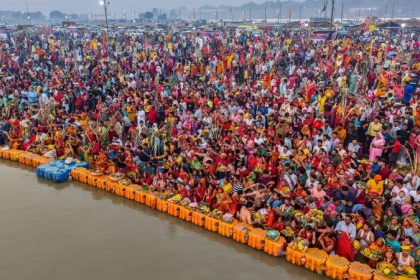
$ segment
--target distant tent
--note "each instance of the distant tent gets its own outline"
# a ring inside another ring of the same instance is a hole
[[[376,25],[378,29],[397,29],[401,28],[401,25],[398,23],[394,21],[388,21],[386,22],[381,22]]]
[[[283,28],[286,29],[297,29],[302,27],[301,23],[297,21],[293,22],[290,22],[283,25]]]
[[[322,22],[310,22],[309,25],[310,28],[325,28],[332,29],[336,27],[329,22],[325,21]]]

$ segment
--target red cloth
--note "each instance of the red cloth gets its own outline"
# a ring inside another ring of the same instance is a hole
[[[354,261],[355,257],[355,253],[354,253],[351,240],[347,232],[342,232],[336,243],[336,254],[340,256],[344,257],[350,262]]]
[[[392,149],[392,153],[399,153],[401,148],[401,144],[399,140],[396,140],[394,144]]]
[[[148,115],[148,119],[149,123],[153,124],[157,122],[158,114],[156,110],[157,109],[152,108],[149,113]]]
[[[269,227],[271,227],[275,222],[275,214],[273,209],[272,208],[268,214],[267,219],[267,223],[265,224]]]

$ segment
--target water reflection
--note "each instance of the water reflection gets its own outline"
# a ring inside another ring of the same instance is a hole
[[[6,184],[0,184],[0,223],[3,227],[0,231],[0,279],[40,279],[44,280],[61,279],[132,279],[144,274],[145,279],[242,279],[284,278],[301,279],[322,279],[322,277],[286,262],[282,259],[269,256],[264,253],[207,230],[138,203],[76,181],[58,184],[36,177],[34,169],[10,161],[0,160],[0,176]]]
[[[202,236],[211,241],[233,248],[237,252],[241,254],[245,254],[252,258],[254,261],[258,261],[272,267],[277,267],[280,265],[285,268],[291,273],[296,273],[296,267],[286,262],[282,259],[270,256],[261,251],[256,250],[244,244],[238,243],[229,238],[224,237],[216,233],[208,231],[202,227],[195,226],[191,223],[169,215],[165,213],[158,211],[138,202],[121,197],[115,195],[100,189],[95,188],[74,180],[72,185],[90,193],[95,200],[102,200],[106,199],[111,201],[114,205],[123,205],[129,208],[140,211],[145,215],[152,218],[159,219],[160,221],[169,223],[168,226],[168,230],[164,236],[175,239],[177,231],[177,228],[181,228]],[[318,277],[315,273],[313,276]]]

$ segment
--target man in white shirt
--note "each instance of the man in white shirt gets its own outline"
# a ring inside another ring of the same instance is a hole
[[[313,153],[316,154],[318,154],[322,148],[325,152],[325,148],[323,146],[323,141],[320,139],[319,139],[313,149]]]
[[[359,146],[357,139],[353,139],[349,144],[348,146],[348,150],[349,152],[353,152],[357,154],[360,148],[360,144]]]
[[[318,187],[319,183],[318,179],[317,181],[316,178],[312,175],[310,176],[309,176],[305,183],[305,188],[308,189],[311,187],[316,187],[314,188]]]
[[[144,122],[145,121],[140,121],[137,126],[138,133],[139,137],[143,132],[147,132],[147,127]]]
[[[331,137],[332,131],[333,131],[331,127],[326,123],[324,126],[323,131],[323,133]]]
[[[291,190],[293,191],[294,188],[297,183],[297,177],[289,167],[289,170],[286,172],[285,173],[283,178],[285,179],[288,184]]]
[[[40,100],[39,98],[39,102],[40,104],[45,106],[48,105],[49,101],[49,98],[46,92],[43,92],[41,95]]]
[[[137,126],[139,126],[142,121],[144,125],[145,121],[145,110],[144,112],[143,108],[140,108],[137,112]]]
[[[413,198],[415,203],[416,203],[420,202],[420,186],[416,188],[418,189],[416,190],[414,190],[410,192],[410,196]]]
[[[331,148],[331,141],[330,143],[328,135],[324,134],[323,137],[323,141],[322,146],[323,146],[325,151],[328,153],[330,152]]]
[[[410,195],[410,194],[406,187],[402,184],[402,180],[401,179],[397,179],[395,183],[397,184],[392,188],[391,193],[391,195],[397,195],[401,192],[403,192],[406,198],[407,197]]]
[[[286,159],[291,158],[289,157],[293,154],[292,153],[287,146],[283,146],[282,149],[279,150],[280,158],[282,159]]]
[[[244,120],[248,127],[251,127],[253,125],[254,121],[254,120],[251,116],[253,115],[249,115],[246,119],[245,117]]]
[[[322,140],[323,138],[323,134],[322,136],[321,130],[317,130],[315,136],[313,138],[313,140],[312,140],[315,145],[316,145],[316,144],[318,140]]]
[[[255,140],[254,138],[254,143],[258,144],[259,145],[263,144],[265,141],[265,140],[260,134],[258,137],[257,136]]]
[[[285,96],[287,93],[287,79],[283,79],[280,85],[279,89],[280,95],[281,95]]]
[[[200,106],[194,113],[194,117],[198,119],[201,119],[203,115],[203,112]]]
[[[336,233],[347,232],[349,235],[351,239],[355,239],[356,235],[356,229],[355,225],[351,222],[351,218],[350,216],[346,216],[344,220],[339,222],[338,223],[334,231]]]
[[[342,143],[338,143],[336,148],[338,152],[338,153],[342,158],[346,156],[345,155],[347,154],[347,152],[344,148]]]

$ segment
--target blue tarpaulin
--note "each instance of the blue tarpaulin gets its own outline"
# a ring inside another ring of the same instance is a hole
[[[88,168],[89,164],[85,162],[81,162],[79,163],[73,162],[67,165],[64,160],[58,160],[42,165],[38,166],[36,170],[36,174],[40,177],[57,182],[62,182],[66,181],[69,177],[72,170],[76,168]]]

